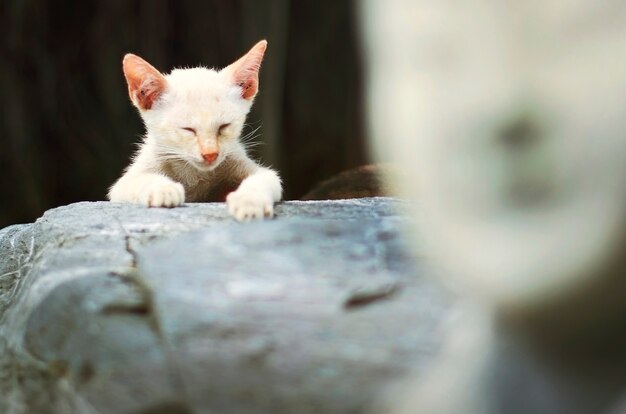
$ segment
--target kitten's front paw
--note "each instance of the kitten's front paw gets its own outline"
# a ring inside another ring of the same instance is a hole
[[[238,190],[229,194],[226,199],[229,213],[236,219],[239,221],[246,221],[268,217],[268,218],[273,216],[273,201],[269,194],[262,192]]]
[[[149,207],[174,207],[182,205],[185,199],[185,193],[182,184],[170,181],[162,181],[158,181],[149,183],[141,191],[138,198],[140,203]]]

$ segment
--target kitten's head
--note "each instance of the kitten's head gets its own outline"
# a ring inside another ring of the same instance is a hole
[[[175,69],[170,74],[164,75],[143,59],[133,54],[127,54],[123,61],[123,69],[128,85],[129,94],[132,102],[138,109],[145,123],[149,139],[162,159],[181,160],[204,172],[213,169],[232,153],[244,150],[238,140],[258,89],[259,81],[258,74],[267,44],[266,40],[261,40],[248,53],[235,62],[220,71],[202,67],[187,69]]]

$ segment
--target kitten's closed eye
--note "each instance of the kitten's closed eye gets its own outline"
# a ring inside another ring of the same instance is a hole
[[[180,128],[186,131],[188,131],[194,134],[195,136],[196,134],[196,130],[194,128],[188,127],[184,127]]]
[[[230,123],[225,123],[227,124],[222,124],[218,129],[218,135],[221,135],[226,131],[224,130],[230,126]]]

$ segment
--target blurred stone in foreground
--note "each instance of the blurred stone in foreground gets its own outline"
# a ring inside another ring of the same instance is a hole
[[[403,170],[394,184],[411,203],[420,224],[412,229],[427,246],[429,259],[446,269],[449,284],[479,302],[476,317],[454,329],[451,350],[442,359],[442,368],[424,382],[419,395],[413,390],[402,412],[489,414],[494,413],[605,413],[615,409],[626,386],[626,2],[583,0],[524,1],[500,0],[394,0],[388,1],[362,0],[363,24],[368,61],[371,132],[379,160],[396,162]]]
[[[276,207],[277,219],[243,225],[230,220],[223,204],[190,204],[174,209],[148,209],[137,206],[106,203],[79,203],[51,210],[35,223],[0,229],[0,410],[3,414],[130,413],[292,413],[364,413],[384,385],[405,375],[410,364],[424,365],[440,346],[440,322],[451,309],[451,299],[422,275],[433,272],[418,265],[408,256],[398,233],[408,220],[394,211],[398,203],[386,197],[336,202],[286,202]]]

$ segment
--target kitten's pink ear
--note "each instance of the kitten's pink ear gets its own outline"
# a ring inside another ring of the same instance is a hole
[[[123,71],[128,84],[129,96],[135,106],[142,110],[149,110],[163,93],[167,86],[167,82],[162,74],[150,64],[138,56],[131,54],[126,54],[123,60]]]
[[[242,98],[249,100],[253,99],[258,92],[259,78],[259,71],[267,45],[267,40],[262,40],[252,47],[248,53],[235,62],[223,70],[231,73],[233,82],[242,87]]]

